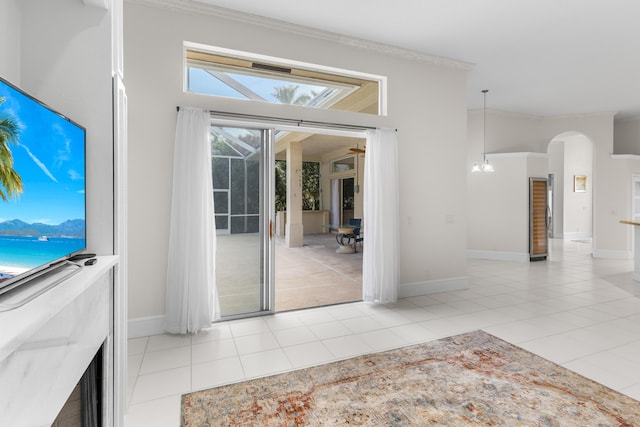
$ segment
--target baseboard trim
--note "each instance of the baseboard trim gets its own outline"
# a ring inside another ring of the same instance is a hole
[[[633,259],[633,252],[629,251],[602,250],[597,249],[593,249],[592,255],[594,258],[611,259],[623,259],[627,260],[629,259]]]
[[[587,239],[592,238],[592,233],[590,232],[572,232],[566,233],[567,232],[563,233],[563,238],[564,240],[583,239]]]
[[[469,288],[469,282],[467,277],[457,277],[459,278],[454,278],[438,280],[432,280],[421,282],[400,285],[398,291],[398,298],[405,298],[431,294],[450,291],[464,290]]]
[[[128,338],[136,338],[157,335],[165,333],[164,326],[164,316],[160,315],[153,316],[131,319],[128,320]]]
[[[447,279],[427,281],[400,285],[398,291],[398,298],[404,298],[431,294],[450,291],[464,290],[469,288],[469,282],[467,277],[456,277]],[[158,315],[148,317],[129,319],[128,324],[128,338],[136,338],[162,334],[165,333],[164,326],[164,316]]]
[[[529,253],[509,252],[495,251],[473,250],[466,250],[467,258],[472,259],[496,260],[501,261],[530,262],[530,257]]]

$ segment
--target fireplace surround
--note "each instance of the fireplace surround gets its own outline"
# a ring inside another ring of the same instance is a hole
[[[103,347],[101,347],[66,401],[63,407],[50,427],[102,427],[102,390],[103,380],[102,375],[103,351]]]
[[[113,425],[114,397],[114,378],[120,375],[125,376],[123,372],[115,372],[123,369],[123,364],[113,362],[121,357],[122,349],[114,339],[114,311],[113,296],[118,282],[113,280],[118,256],[100,257],[94,266],[84,267],[82,271],[20,307],[0,312],[0,324],[4,325],[0,340],[0,425],[23,426],[50,426],[87,369],[93,361],[100,364],[99,369],[101,394],[99,416],[104,426]],[[28,287],[42,286],[36,283],[21,288],[20,292],[38,291]]]

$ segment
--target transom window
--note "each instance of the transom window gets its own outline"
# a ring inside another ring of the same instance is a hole
[[[308,64],[308,68],[292,62],[288,65],[285,60],[254,55],[246,53],[224,50],[223,53],[196,48],[186,47],[185,52],[186,65],[185,86],[188,92],[254,101],[295,105],[305,107],[351,111],[373,114],[380,114],[380,97],[384,78],[375,76],[332,72],[326,70],[314,69]]]
[[[331,169],[333,173],[337,173],[349,171],[355,169],[355,161],[353,156],[348,157],[332,161],[332,169]]]

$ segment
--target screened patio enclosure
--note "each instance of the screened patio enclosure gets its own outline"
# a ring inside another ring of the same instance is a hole
[[[252,129],[211,127],[212,147],[212,170],[214,194],[215,220],[217,234],[258,233],[260,228],[260,190],[259,186],[261,170],[260,154],[261,150],[261,131]]]

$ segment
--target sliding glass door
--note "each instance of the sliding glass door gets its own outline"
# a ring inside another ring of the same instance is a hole
[[[273,244],[272,240],[273,172],[272,130],[241,127],[212,127],[212,164],[215,218],[217,237],[216,260],[216,278],[220,318],[233,318],[273,312]]]
[[[349,222],[349,218],[362,218],[362,162],[349,150],[364,143],[363,139],[348,135],[325,135],[305,129],[272,128],[222,118],[211,128],[213,191],[217,238],[216,261],[216,281],[218,300],[217,318],[223,320],[289,310],[361,300],[362,296],[362,245],[357,253],[348,256],[336,253],[337,243],[330,226]],[[280,224],[276,238],[276,181],[278,185],[278,205]],[[279,180],[276,179],[276,157],[280,164]],[[285,177],[287,168],[294,179]],[[315,180],[308,179],[312,168]]]

